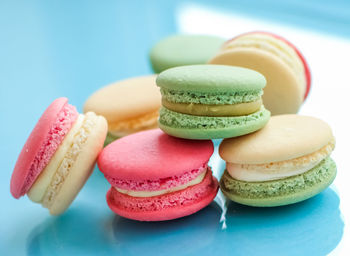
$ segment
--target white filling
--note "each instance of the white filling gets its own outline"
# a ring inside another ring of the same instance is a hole
[[[206,172],[207,171],[205,171],[200,174],[194,179],[187,183],[179,186],[167,189],[154,191],[142,191],[126,190],[115,187],[114,188],[121,193],[126,194],[130,196],[137,197],[148,197],[157,196],[173,192],[177,191],[182,190],[190,186],[196,185],[200,183],[201,183],[205,176]]]
[[[274,169],[272,168],[268,170],[264,171],[245,169],[242,165],[230,163],[227,164],[227,169],[229,173],[234,179],[246,181],[265,181],[281,179],[297,175],[305,172],[311,169],[321,162],[324,159],[322,159],[315,162],[311,162],[308,164],[301,167],[296,166],[292,167],[288,167],[280,169]]]
[[[322,148],[322,149],[307,156],[295,159],[279,162],[264,164],[256,164],[258,165],[250,164],[243,164],[227,163],[226,168],[230,176],[237,180],[252,182],[268,181],[273,180],[281,179],[293,176],[304,173],[310,170],[316,166],[324,159],[328,157],[331,153],[335,144],[331,143]]]

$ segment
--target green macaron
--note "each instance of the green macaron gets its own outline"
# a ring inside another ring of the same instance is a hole
[[[150,54],[150,59],[152,67],[155,73],[159,73],[167,69],[174,67],[187,65],[202,64],[206,63],[214,56],[221,46],[224,43],[225,39],[216,36],[204,35],[174,35],[166,38],[160,41],[151,49]]]
[[[336,175],[336,166],[334,161],[329,157],[328,157],[315,167],[305,173],[293,176],[288,178],[270,181],[260,182],[249,182],[237,180],[233,178],[225,171],[220,181],[221,190],[231,200],[241,204],[253,206],[267,207],[287,205],[308,199],[318,194],[328,187],[333,181]]]
[[[249,69],[237,67],[220,65],[188,65],[190,66],[175,67],[162,72],[157,78],[156,82],[160,89],[162,96],[162,106],[160,110],[159,127],[165,132],[173,136],[190,139],[213,139],[234,137],[250,133],[260,129],[266,124],[270,116],[270,112],[264,108],[261,98],[266,81],[264,77],[259,73]]]
[[[326,189],[334,181],[336,174],[336,166],[330,155],[334,148],[334,139],[330,127],[324,122],[316,118],[294,115],[272,116],[267,125],[258,132],[233,139],[227,139],[222,142],[219,149],[220,155],[226,162],[226,169],[220,181],[221,190],[231,200],[244,205],[263,207],[269,207],[286,205],[302,201],[312,197]]]

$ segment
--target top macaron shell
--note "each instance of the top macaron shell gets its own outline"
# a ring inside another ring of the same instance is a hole
[[[161,104],[161,95],[155,83],[156,75],[151,75],[149,76],[144,76],[132,78],[116,82],[102,88],[89,97],[84,106],[84,112],[92,111],[99,115],[103,115],[107,120],[109,124],[127,120],[145,115],[153,111],[157,111]]]
[[[16,198],[23,196],[29,190],[23,192],[24,187],[30,188],[32,184],[27,184],[28,180],[28,176],[37,176],[41,173],[32,174],[30,168],[34,160],[42,146],[50,129],[52,125],[56,120],[58,115],[64,106],[67,104],[68,100],[67,98],[59,98],[54,101],[51,104],[45,111],[35,126],[22,149],[22,150],[18,158],[12,175],[10,187],[11,194]],[[34,184],[35,179],[36,178],[32,179]]]
[[[334,140],[332,131],[328,124],[321,120],[313,117],[290,114],[291,115],[285,115],[273,116],[264,128],[254,133],[236,138],[226,139],[221,143],[219,151],[221,158],[228,162],[240,164],[262,164],[283,161],[297,158],[315,152]]]
[[[236,67],[221,65],[192,65],[190,66],[186,66],[169,69],[161,73],[157,78],[156,82],[159,87],[173,90],[191,92],[217,93],[238,92],[261,90],[265,86],[266,81],[263,75],[250,69],[240,67]]]
[[[107,176],[119,179],[140,180],[155,180],[180,175],[184,173],[200,167],[209,160],[214,150],[212,142],[208,140],[204,141],[197,141],[175,138],[164,133],[159,129],[146,131],[137,133],[122,138],[110,144],[103,150],[98,159],[98,165],[100,170]]]

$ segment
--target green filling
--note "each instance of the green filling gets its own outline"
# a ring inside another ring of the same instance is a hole
[[[114,135],[109,132],[108,132],[104,143],[104,147],[111,143],[115,140],[119,138],[120,137],[118,137]]]
[[[335,163],[329,156],[316,166],[310,170],[305,173],[287,178],[278,180],[262,182],[249,182],[236,180],[231,177],[226,170],[221,179],[221,184],[223,184],[228,193],[231,193],[246,198],[257,199],[261,199],[274,197],[297,193],[315,185],[327,181],[332,175],[336,169]]]
[[[270,113],[262,106],[259,111],[249,115],[240,116],[232,117],[219,117],[197,116],[179,113],[169,110],[163,106],[160,110],[159,122],[164,125],[172,127],[190,128],[208,129],[213,129],[224,128],[233,126],[238,125],[246,125],[247,123],[259,121],[267,115]]]
[[[161,93],[163,98],[170,102],[177,103],[185,103],[208,104],[212,104],[216,105],[229,104],[243,103],[256,101],[260,99],[263,93],[262,89],[251,91],[245,92],[223,93],[210,93],[192,92],[178,91],[174,90],[170,90],[166,88],[160,88]]]

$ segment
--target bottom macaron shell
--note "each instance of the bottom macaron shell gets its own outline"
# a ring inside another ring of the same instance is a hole
[[[196,116],[174,112],[163,107],[160,111],[159,128],[163,130],[166,133],[173,136],[188,139],[214,139],[235,137],[251,133],[260,129],[266,125],[270,117],[270,112],[263,107],[258,111],[250,115],[233,117],[218,117]]]
[[[233,201],[244,205],[260,207],[268,207],[281,206],[296,203],[311,198],[324,190],[332,183],[336,175],[336,167],[335,163],[331,158],[327,158],[314,168],[305,173],[284,179],[264,182],[247,182],[235,180],[225,170],[225,172],[220,181],[220,188],[225,195],[226,196]]]
[[[194,213],[200,210],[210,204],[216,196],[218,189],[218,182],[215,177],[212,176],[211,171],[208,171],[202,182],[198,184],[179,191],[159,196],[144,198],[136,197],[132,197],[121,193],[112,187],[107,194],[107,202],[112,211],[125,218],[143,221],[164,221],[183,217]]]

